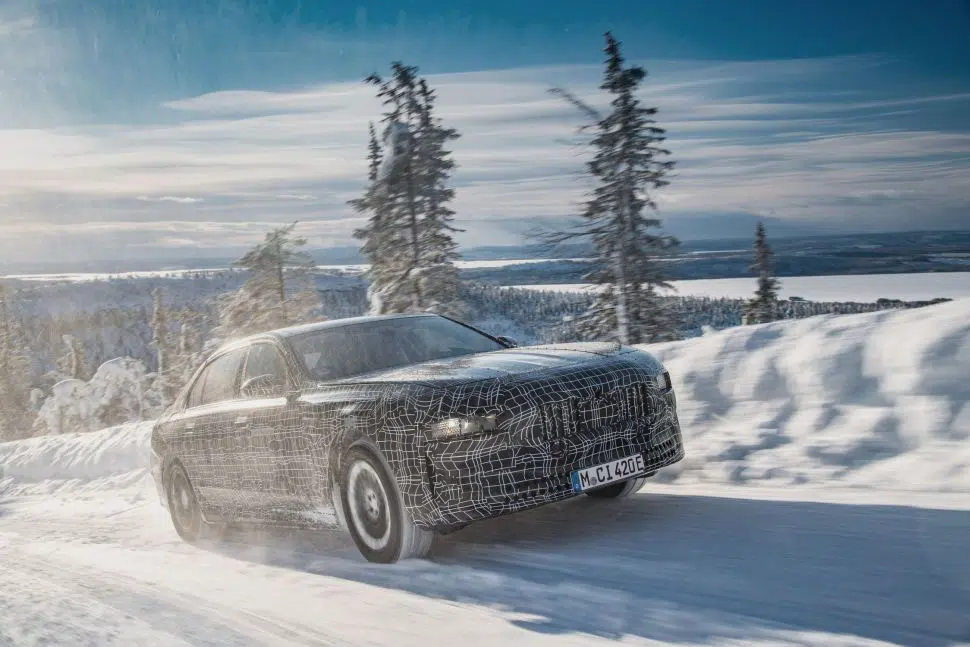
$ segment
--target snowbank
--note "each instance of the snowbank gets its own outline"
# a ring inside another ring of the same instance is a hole
[[[143,477],[149,470],[149,446],[151,429],[153,422],[149,421],[122,425],[94,432],[46,436],[0,444],[0,493],[16,494],[30,490],[52,490],[66,485],[73,486],[101,483],[107,480],[133,481]]]
[[[900,489],[970,491],[970,299],[917,309],[814,318],[737,328],[681,342],[644,346],[668,366],[677,392],[688,457],[661,477],[679,482],[757,483],[865,486]]]
[[[736,328],[690,340],[646,347],[666,364],[675,383],[688,456],[685,460],[656,478],[685,484],[694,483],[877,487],[881,489],[970,492],[970,299],[918,309],[822,317]],[[0,444],[0,490],[7,494],[92,484],[129,483],[147,474],[151,422],[122,425],[96,432],[42,437]]]

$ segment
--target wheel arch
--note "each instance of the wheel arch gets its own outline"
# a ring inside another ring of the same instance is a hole
[[[333,478],[332,489],[335,504],[339,503],[342,492],[342,473],[345,466],[345,458],[352,450],[357,449],[365,451],[373,456],[390,477],[398,499],[419,526],[424,527],[426,526],[418,516],[421,510],[420,501],[414,501],[401,486],[401,476],[395,469],[376,439],[367,433],[346,440],[339,452],[333,452],[338,455],[331,457]],[[346,523],[340,511],[341,523]],[[342,506],[334,505],[338,510],[342,510]]]

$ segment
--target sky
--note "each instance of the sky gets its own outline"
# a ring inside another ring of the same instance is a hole
[[[454,144],[457,225],[462,246],[517,244],[537,225],[557,226],[576,213],[590,184],[581,173],[591,151],[575,133],[583,118],[547,90],[560,85],[601,106],[602,33],[610,29],[622,41],[626,56],[649,71],[640,97],[657,109],[678,169],[658,200],[666,228],[686,238],[747,231],[754,216],[769,219],[769,234],[970,229],[970,0],[789,2],[770,0],[616,0],[611,3],[565,0],[342,2],[295,0],[3,0],[0,9],[0,263],[102,259],[168,259],[231,255],[259,240],[270,227],[296,220],[314,248],[353,245],[352,231],[361,222],[345,203],[364,188],[367,122],[380,116],[380,104],[362,78],[399,60],[418,66],[438,93],[441,118],[463,134]]]

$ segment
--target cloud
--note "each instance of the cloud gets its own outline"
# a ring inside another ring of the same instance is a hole
[[[359,219],[345,204],[364,187],[367,121],[380,119],[381,105],[362,83],[335,83],[285,91],[222,91],[164,103],[154,123],[0,130],[0,200],[17,206],[18,221],[0,211],[0,237],[37,236],[51,244],[75,230],[94,246],[99,237],[151,247],[153,239],[159,254],[197,240],[199,249],[245,245],[259,239],[267,227],[297,219],[308,221],[306,232],[314,245],[350,244]],[[933,213],[952,224],[954,210],[970,208],[970,125],[966,121],[970,93],[917,91],[900,84],[865,85],[873,71],[893,64],[880,56],[784,61],[736,62],[653,61],[642,97],[657,107],[678,167],[671,187],[659,197],[665,220],[702,212],[773,212],[782,218],[889,229],[933,226]],[[558,84],[601,106],[598,66],[559,66],[432,75],[442,118],[464,135],[454,143],[457,224],[469,223],[463,244],[489,244],[520,239],[523,221],[560,218],[577,211],[589,185],[581,175],[588,152],[574,132],[582,117],[546,90]]]
[[[181,204],[194,204],[204,202],[203,198],[199,198],[183,196],[159,196],[155,197],[142,195],[137,197],[136,199],[143,202],[169,202]]]

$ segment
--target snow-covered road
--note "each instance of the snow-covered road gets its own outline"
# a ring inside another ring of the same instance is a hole
[[[219,545],[190,546],[177,539],[146,472],[148,424],[0,444],[0,645],[296,645],[491,646],[627,644],[730,645],[970,645],[970,309],[966,301],[915,310],[804,320],[737,329],[653,348],[671,370],[678,396],[689,459],[662,473],[628,501],[604,502],[585,498],[472,526],[438,541],[430,559],[385,566],[366,564],[342,533],[297,533],[240,527]]]
[[[481,645],[598,644],[620,640],[627,644],[890,644],[941,646],[970,640],[970,569],[966,560],[970,534],[970,502],[964,495],[932,496],[819,491],[809,497],[791,492],[723,487],[714,492],[674,491],[672,486],[649,487],[629,501],[604,503],[583,499],[474,526],[439,541],[431,560],[384,567],[365,564],[342,535],[239,529],[225,543],[196,548],[179,542],[146,481],[96,497],[28,496],[0,502],[0,644],[115,645]]]

